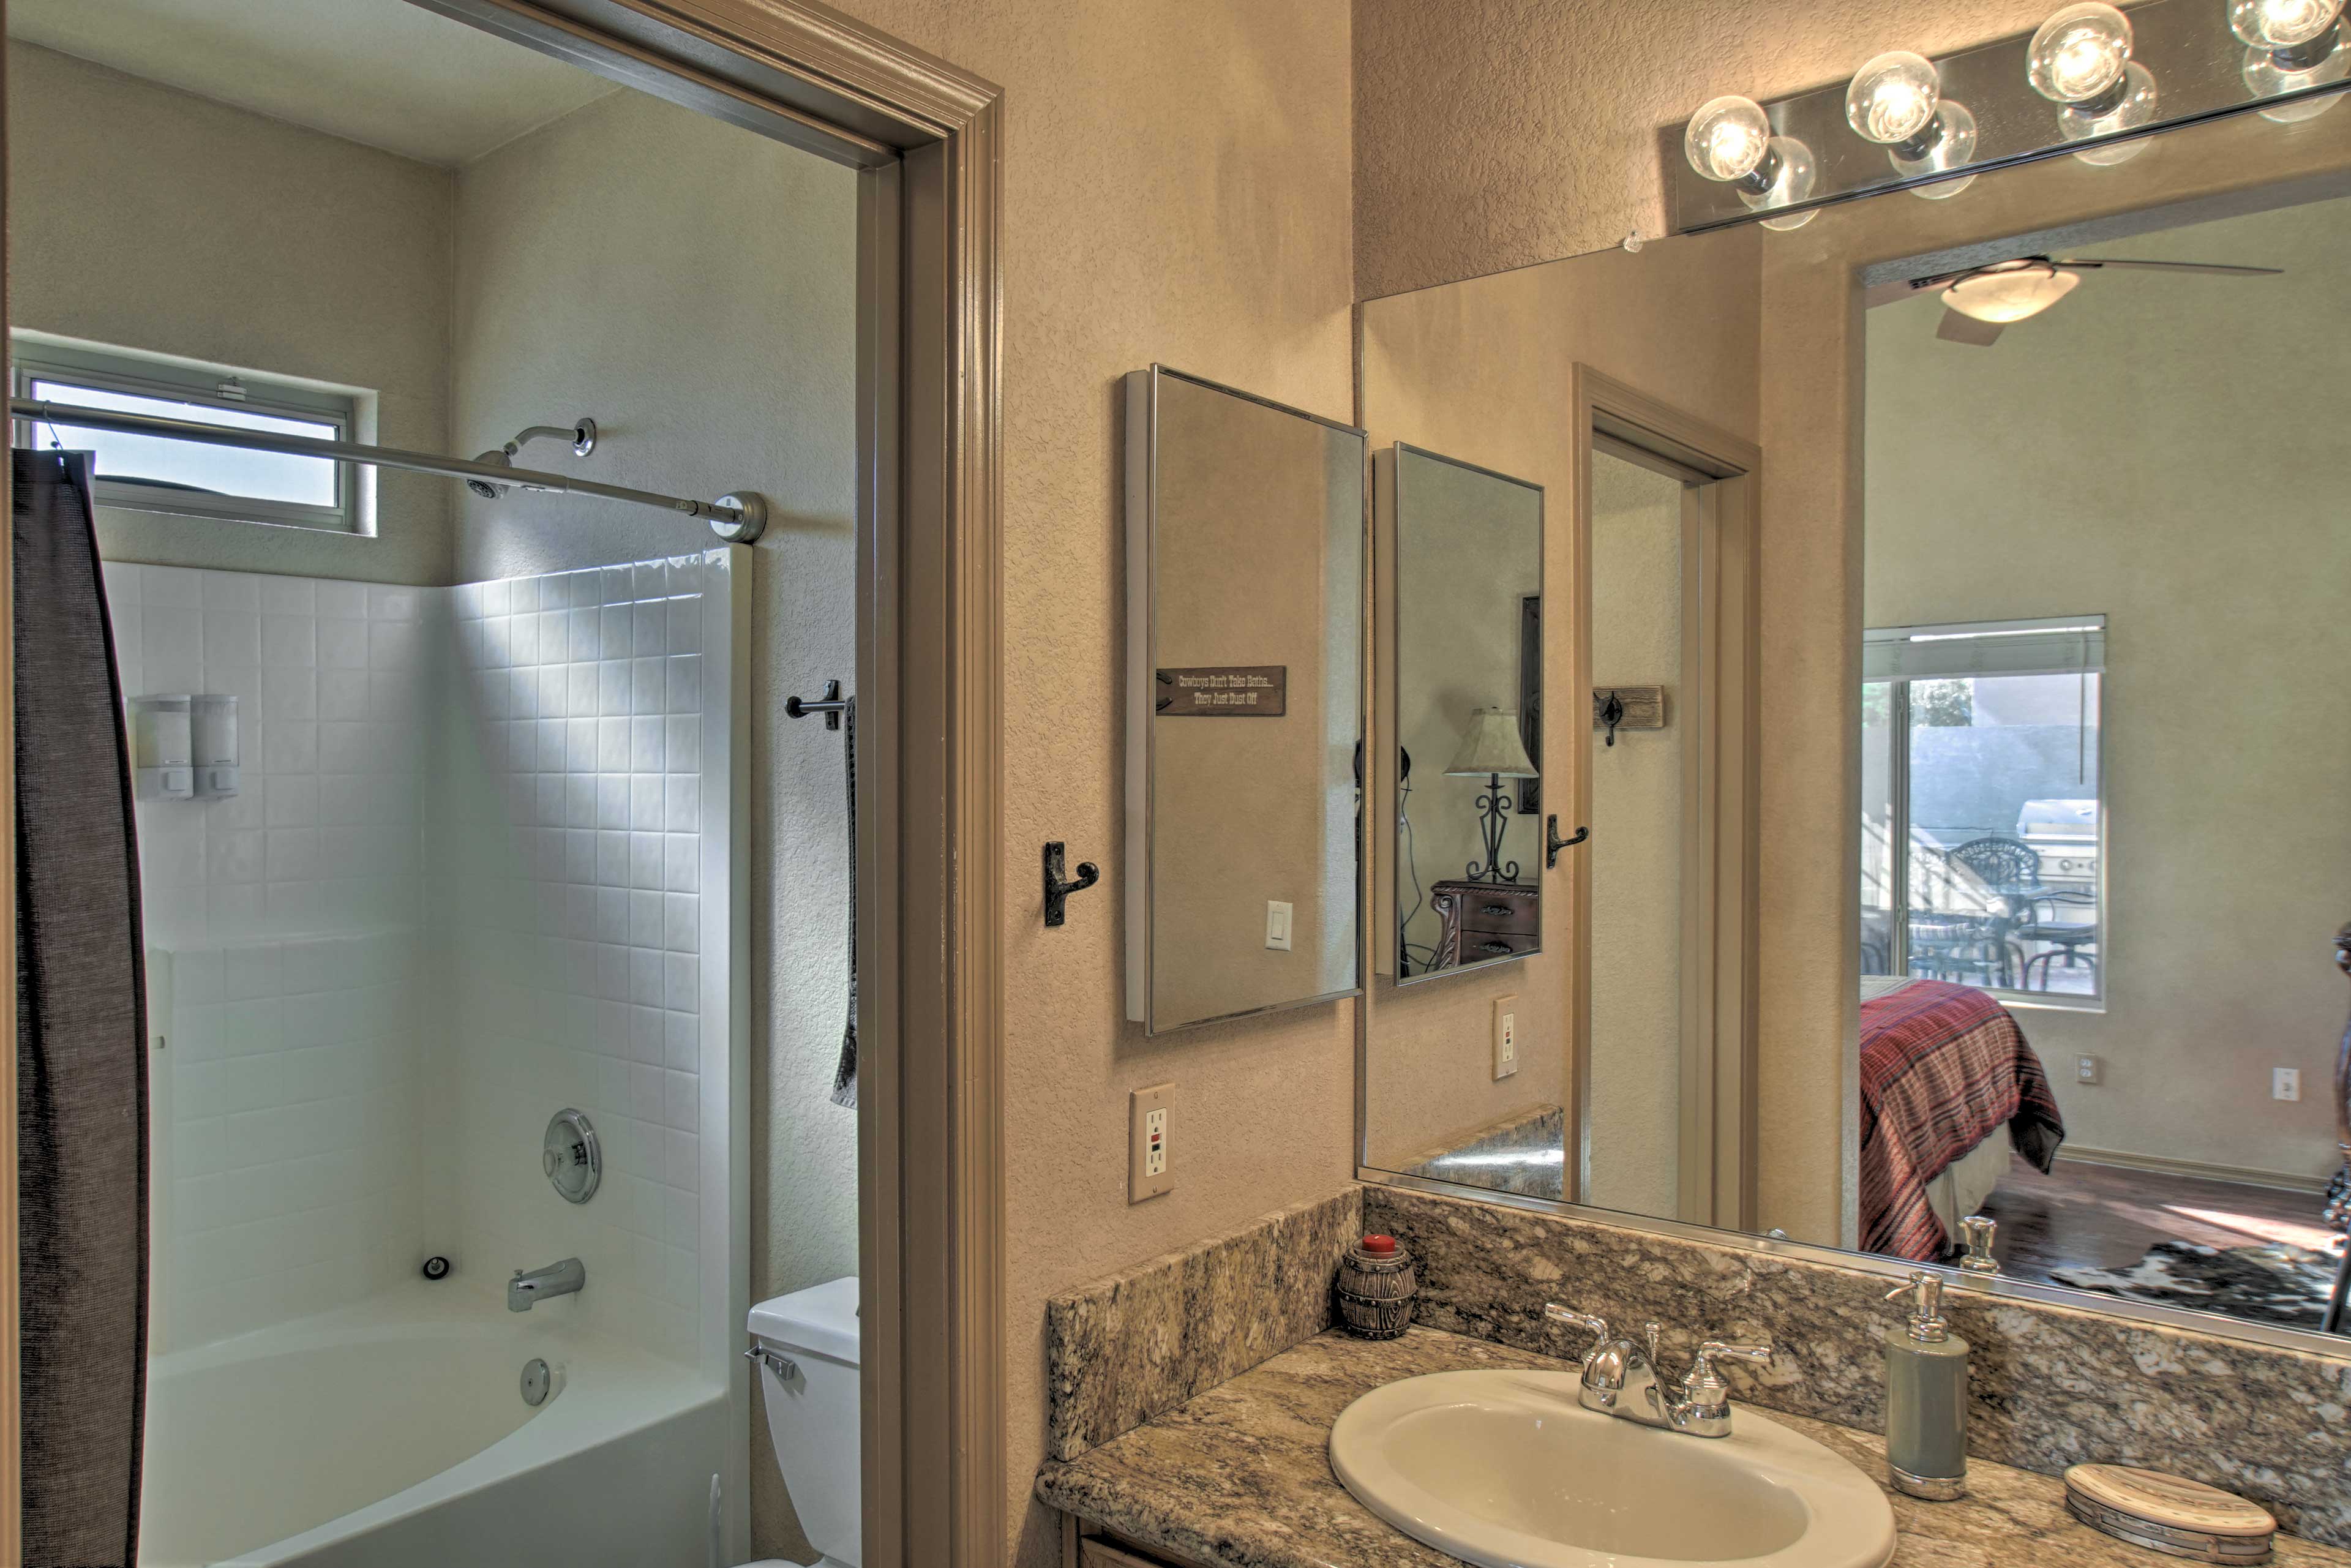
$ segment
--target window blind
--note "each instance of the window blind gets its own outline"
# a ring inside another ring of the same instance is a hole
[[[1864,677],[1865,681],[1923,680],[1996,676],[2103,673],[2106,619],[2101,614],[2025,621],[1869,629],[1865,634]]]

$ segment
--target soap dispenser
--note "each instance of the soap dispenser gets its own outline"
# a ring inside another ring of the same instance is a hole
[[[1885,1330],[1887,1381],[1886,1446],[1891,1485],[1902,1493],[1930,1500],[1955,1500],[1965,1492],[1968,1343],[1951,1333],[1941,1312],[1943,1281],[1925,1271],[1912,1271],[1906,1283],[1887,1294],[1886,1301],[1907,1301],[1911,1309],[1905,1323]]]

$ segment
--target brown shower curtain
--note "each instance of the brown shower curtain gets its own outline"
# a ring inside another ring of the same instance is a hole
[[[15,451],[13,513],[18,1102],[24,1563],[30,1568],[129,1568],[136,1562],[146,1343],[147,1250],[147,1086],[141,929],[129,763],[93,524],[88,454]]]

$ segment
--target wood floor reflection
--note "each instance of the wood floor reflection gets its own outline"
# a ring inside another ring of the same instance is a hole
[[[2004,1274],[2035,1282],[2050,1282],[2053,1270],[2064,1268],[2127,1269],[2160,1240],[2178,1240],[2220,1248],[2281,1242],[2321,1251],[2327,1247],[2331,1234],[2319,1220],[2322,1195],[2063,1160],[2046,1176],[2019,1157],[1980,1210],[1999,1221],[1994,1251]]]

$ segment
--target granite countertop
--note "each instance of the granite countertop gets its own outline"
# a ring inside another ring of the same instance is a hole
[[[1331,1473],[1325,1446],[1336,1416],[1361,1394],[1386,1383],[1427,1373],[1483,1368],[1571,1370],[1574,1364],[1419,1327],[1395,1342],[1364,1342],[1330,1330],[1076,1458],[1043,1466],[1035,1487],[1040,1500],[1133,1542],[1209,1568],[1442,1568],[1458,1561],[1400,1533],[1357,1503]],[[1970,1462],[1970,1494],[1959,1502],[1930,1503],[1890,1493],[1898,1535],[1894,1568],[1984,1568],[2029,1563],[2035,1568],[2138,1568],[2180,1561],[2126,1545],[2079,1524],[2065,1512],[2060,1479],[1979,1460]],[[1875,1479],[1884,1476],[1883,1438],[1819,1420],[1771,1411],[1771,1418],[1827,1446]],[[2274,1562],[2282,1568],[2351,1568],[2351,1553],[2279,1536]]]

